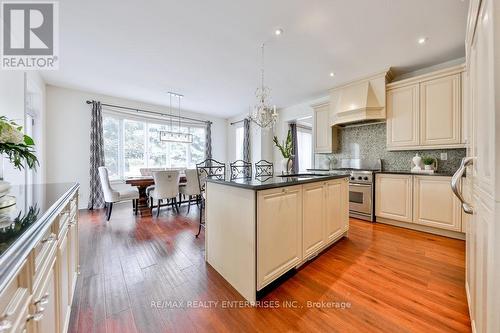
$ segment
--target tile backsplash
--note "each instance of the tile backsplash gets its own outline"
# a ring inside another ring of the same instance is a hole
[[[450,149],[407,151],[386,151],[386,123],[379,123],[370,125],[342,128],[339,131],[339,152],[332,154],[315,154],[315,168],[337,168],[341,166],[342,159],[361,159],[371,161],[382,159],[383,170],[394,171],[410,170],[412,157],[418,152],[421,156],[430,156],[438,159],[438,172],[449,173],[455,172],[458,168],[461,160],[466,154],[466,149]],[[440,153],[447,153],[447,160],[440,160]]]

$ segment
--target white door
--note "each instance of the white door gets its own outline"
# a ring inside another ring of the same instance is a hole
[[[466,204],[465,209],[469,208],[473,213],[470,217],[466,230],[466,288],[473,330],[478,333],[487,332],[500,332],[500,180],[500,154],[498,141],[500,137],[500,123],[497,118],[500,99],[498,92],[500,82],[498,74],[500,70],[498,61],[495,65],[495,58],[500,57],[500,36],[498,29],[500,18],[500,4],[494,0],[471,0],[470,5],[466,41],[468,91],[466,104],[469,108],[471,122],[466,125],[470,141],[466,152],[473,162],[467,169],[467,181],[462,183],[471,195],[470,207]],[[494,22],[497,26],[495,32]]]

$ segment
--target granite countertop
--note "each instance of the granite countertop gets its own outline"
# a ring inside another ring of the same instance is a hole
[[[329,180],[345,178],[349,177],[349,173],[343,173],[323,175],[311,173],[301,173],[300,176],[286,177],[277,175],[266,177],[260,177],[249,179],[223,180],[213,179],[207,179],[207,182],[209,182],[252,190],[262,190],[303,184]]]
[[[19,186],[13,186],[7,195],[15,197],[16,204],[6,208],[0,209],[0,279],[3,275],[3,270],[7,268],[8,264],[13,261],[13,257],[22,256],[22,247],[34,240],[46,224],[51,221],[54,213],[59,207],[80,185],[76,183],[54,183],[52,184],[39,184]]]
[[[428,176],[444,176],[449,177],[453,176],[454,173],[446,173],[436,172],[431,174],[423,173],[419,173],[413,172],[406,170],[403,170],[399,171],[378,171],[375,173],[388,174],[400,174],[409,175]]]

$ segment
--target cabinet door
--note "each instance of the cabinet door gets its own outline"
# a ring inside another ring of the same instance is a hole
[[[419,145],[419,85],[416,84],[391,90],[387,92],[387,144],[388,148],[395,147],[402,147],[415,146]]]
[[[375,213],[377,217],[386,218],[404,222],[412,222],[412,175],[379,174],[376,174],[376,182],[375,189],[376,193],[375,206]]]
[[[69,302],[71,307],[71,302],[73,298],[73,294],[75,289],[78,271],[78,230],[77,219],[70,221],[68,234],[69,260]]]
[[[302,223],[303,233],[303,249],[304,259],[318,252],[324,245],[325,238],[324,240],[325,229],[324,225],[325,215],[325,198],[326,192],[325,185],[321,182],[303,185],[303,219]]]
[[[56,299],[57,301],[56,292],[57,294],[56,281],[56,265],[54,260],[51,268],[48,273],[44,283],[43,282],[39,291],[35,292],[30,313],[27,320],[33,324],[34,332],[39,333],[54,332],[58,331],[57,317],[58,309]]]
[[[425,176],[414,176],[414,222],[420,224],[438,228],[456,231],[461,231],[461,214],[460,203],[453,194],[450,185],[451,177]]]
[[[69,233],[65,231],[63,239],[62,239],[59,244],[57,256],[57,263],[58,273],[57,284],[59,295],[59,323],[62,333],[66,329],[69,322],[70,306],[70,270],[69,263],[70,245],[68,238]]]
[[[302,191],[301,186],[288,187],[269,190],[259,191],[257,197],[257,283],[258,291],[287,271],[299,264],[302,260]]]
[[[421,145],[436,145],[461,144],[461,85],[460,74],[456,74],[423,82],[420,85],[420,95],[421,139],[420,141]]]
[[[346,229],[349,222],[349,217],[348,213],[349,209],[348,194],[348,180],[344,179],[339,180],[334,180],[327,183],[325,188],[326,196],[326,209],[325,220],[326,242],[328,243],[339,237]]]
[[[330,125],[330,115],[329,104],[325,104],[314,108],[314,151],[317,153],[331,153],[333,148],[332,147],[332,129]]]

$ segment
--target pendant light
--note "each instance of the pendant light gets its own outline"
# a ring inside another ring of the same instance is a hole
[[[193,143],[193,135],[188,133],[183,133],[181,130],[181,100],[184,96],[180,94],[172,92],[168,92],[169,96],[169,99],[170,129],[169,131],[160,131],[160,141],[165,142],[189,143]],[[177,129],[178,130],[174,131],[173,120],[174,116],[172,113],[172,98],[177,98],[178,102],[178,118]]]

